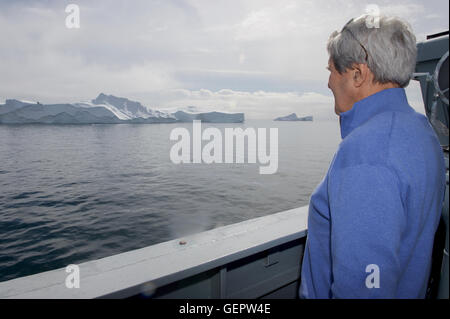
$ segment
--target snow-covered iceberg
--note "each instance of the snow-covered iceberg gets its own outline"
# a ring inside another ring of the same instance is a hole
[[[296,113],[292,113],[292,114],[282,117],[275,118],[274,121],[313,121],[313,116],[297,117]]]
[[[108,124],[131,123],[165,123],[190,122],[193,120],[202,120],[203,122],[218,123],[238,123],[244,121],[244,113],[202,112],[191,112],[196,109],[192,107],[187,108],[188,111],[180,110],[169,112],[151,109],[138,102],[132,101],[125,98],[108,95],[101,93],[98,97],[89,102],[84,102],[68,104],[44,104],[33,102],[22,101],[11,99],[6,100],[4,104],[0,104],[0,124],[22,124],[31,123],[54,124]]]

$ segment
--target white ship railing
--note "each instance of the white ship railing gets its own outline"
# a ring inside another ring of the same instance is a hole
[[[134,296],[144,293],[153,293],[155,289],[214,269],[219,269],[218,274],[220,285],[218,298],[226,298],[226,272],[222,266],[279,246],[305,237],[307,233],[307,222],[308,206],[302,207],[221,227],[190,236],[169,241],[143,248],[79,264],[80,288],[67,288],[66,281],[68,274],[65,268],[58,269],[7,281],[0,283],[0,298],[100,298],[104,297],[123,298]],[[267,268],[271,262],[267,256]]]

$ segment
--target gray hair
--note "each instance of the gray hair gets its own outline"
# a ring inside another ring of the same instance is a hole
[[[366,64],[373,74],[375,82],[382,83],[392,82],[398,84],[402,88],[408,85],[415,68],[417,52],[416,43],[416,38],[412,31],[410,25],[406,22],[396,17],[379,16],[378,27],[365,25],[369,18],[371,22],[374,18],[368,15],[364,15],[347,24],[340,33],[336,31],[331,34],[327,44],[327,49],[331,59],[337,71],[341,74],[352,67],[354,63]]]

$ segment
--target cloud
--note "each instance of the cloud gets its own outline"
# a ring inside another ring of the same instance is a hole
[[[136,98],[141,100],[158,101],[158,104],[152,106],[153,108],[168,109],[190,105],[195,105],[202,111],[210,111],[241,112],[245,113],[247,119],[272,119],[276,117],[287,115],[294,112],[300,116],[313,115],[317,118],[322,119],[335,119],[334,110],[334,102],[332,97],[312,92],[301,93],[293,92],[274,92],[258,91],[254,92],[236,91],[228,89],[224,89],[217,91],[212,91],[204,89],[198,90],[175,89],[173,90],[159,91],[149,95],[136,96]]]
[[[206,103],[206,98],[210,99],[210,105],[217,103],[229,107],[246,109],[255,117],[273,117],[275,108],[294,112],[297,106],[320,100],[324,108],[331,106],[319,97],[331,97],[327,85],[328,74],[325,68],[328,58],[325,46],[329,34],[353,17],[360,15],[371,1],[325,0],[281,1],[257,0],[234,1],[226,0],[118,1],[98,1],[78,0],[73,2],[80,6],[81,29],[66,29],[65,24],[65,2],[56,0],[0,1],[0,38],[6,39],[0,43],[0,98],[21,98],[51,102],[94,98],[99,92],[139,98],[148,105],[163,105],[173,103]],[[410,21],[420,40],[428,34],[448,29],[448,1],[429,0],[426,5],[419,1],[399,1],[394,4],[386,0],[376,1],[382,11],[394,13]],[[158,92],[172,92],[176,89],[188,90],[190,95],[176,101],[172,96]]]
[[[399,3],[393,4],[392,3],[385,5],[380,5],[380,12],[383,14],[401,17],[406,20],[410,23],[414,23],[419,18],[420,18],[425,10],[425,6],[423,4],[415,3]]]
[[[292,13],[295,12],[297,5],[294,3],[290,3],[286,5],[282,3],[278,3],[269,7],[250,12],[246,18],[238,25],[236,32],[236,40],[243,40],[247,41],[256,40],[261,40],[265,41],[286,35],[296,29],[297,25],[295,17]]]
[[[168,87],[181,85],[174,81],[169,72],[164,66],[149,62],[142,64],[123,67],[108,67],[104,65],[94,63],[86,64],[79,56],[62,55],[54,54],[53,52],[43,51],[31,56],[23,57],[19,73],[17,65],[6,63],[0,64],[0,74],[7,80],[2,85],[2,92],[8,92],[5,97],[13,98],[38,99],[44,103],[63,102],[71,102],[95,97],[100,91],[107,91],[126,96],[129,92],[164,89]],[[39,63],[34,62],[39,59]]]

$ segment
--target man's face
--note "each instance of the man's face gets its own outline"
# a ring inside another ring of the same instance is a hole
[[[329,59],[327,68],[330,72],[328,86],[332,91],[334,96],[335,102],[335,113],[338,115],[343,112],[350,110],[353,106],[354,102],[353,94],[352,77],[352,73],[348,70],[341,74],[336,70],[334,64],[331,59]]]

